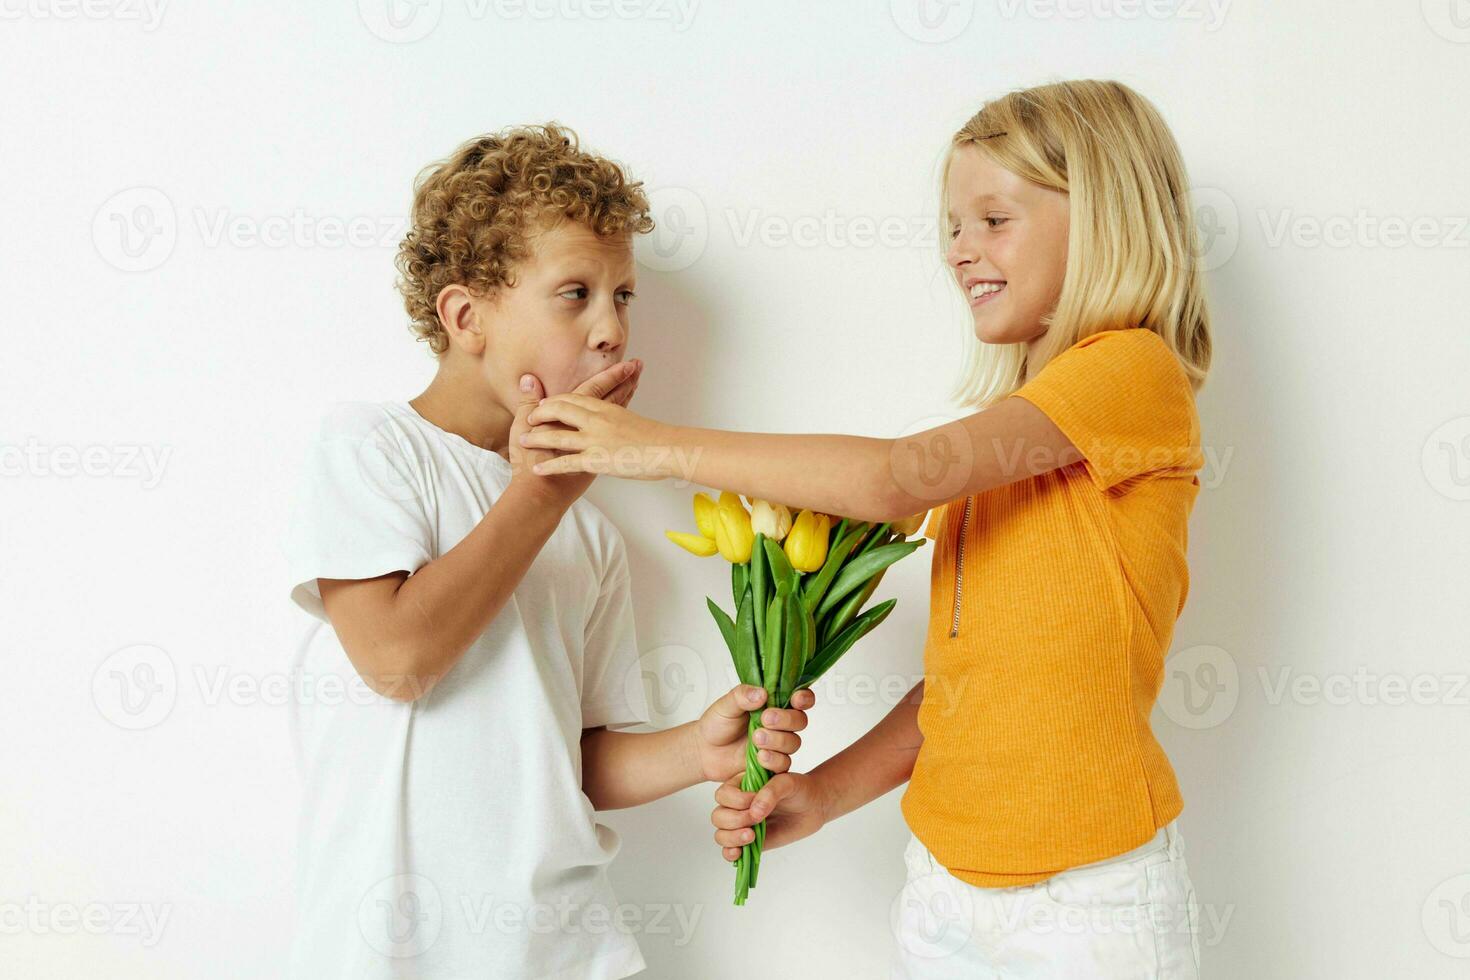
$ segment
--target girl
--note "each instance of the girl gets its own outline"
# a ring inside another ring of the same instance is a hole
[[[960,392],[976,412],[955,422],[902,439],[732,433],[661,425],[610,403],[573,395],[548,399],[532,412],[525,445],[561,454],[536,466],[541,473],[592,471],[649,479],[672,476],[674,461],[695,461],[681,477],[706,485],[863,520],[888,521],[942,503],[929,525],[935,539],[925,671],[933,697],[920,685],[866,736],[809,774],[782,773],[754,796],[729,783],[716,791],[715,838],[732,861],[760,818],[769,818],[766,848],[790,843],[908,780],[901,808],[913,835],[905,855],[910,881],[896,907],[896,977],[1197,977],[1196,905],[1175,820],[1183,805],[1174,772],[1148,726],[1173,628],[1187,596],[1186,538],[1202,460],[1194,397],[1209,367],[1211,345],[1183,161],[1167,127],[1151,103],[1116,81],[1071,81],[1018,91],[986,104],[952,139],[943,168],[942,205],[949,233],[946,262],[970,307],[977,344]]]

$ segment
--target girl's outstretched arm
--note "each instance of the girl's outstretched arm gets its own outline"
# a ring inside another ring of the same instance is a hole
[[[894,521],[951,500],[1053,470],[1082,458],[1065,435],[1039,408],[1022,398],[1010,397],[962,419],[912,435],[891,439],[836,435],[792,435],[733,432],[663,424],[604,401],[569,393],[544,400],[529,416],[533,429],[522,437],[524,447],[557,450],[561,455],[536,465],[536,474],[590,472],[637,479],[673,478],[813,510],[868,521]]]

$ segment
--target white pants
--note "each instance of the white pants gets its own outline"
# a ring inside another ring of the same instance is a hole
[[[1033,885],[982,889],[953,877],[915,837],[906,848],[907,883],[891,911],[897,946],[891,973],[892,980],[1033,980],[1038,977],[1089,980],[1199,980],[1199,912],[1184,857],[1184,844],[1173,821],[1143,846],[1114,858],[1073,868]]]

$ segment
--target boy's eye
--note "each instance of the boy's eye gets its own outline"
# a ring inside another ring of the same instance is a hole
[[[625,305],[629,304],[634,298],[636,294],[631,290],[620,290],[616,295],[619,302]]]
[[[996,228],[1010,220],[1006,217],[994,216],[990,216],[985,219],[989,227],[993,229]]]
[[[581,300],[586,298],[588,291],[586,287],[575,287],[559,293],[559,297],[571,300]]]

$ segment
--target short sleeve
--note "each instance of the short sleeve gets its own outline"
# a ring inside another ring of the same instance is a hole
[[[305,611],[326,622],[317,578],[367,579],[402,570],[412,573],[430,561],[433,534],[424,503],[425,480],[418,460],[381,407],[368,403],[348,403],[335,407],[323,420],[302,461],[285,542],[292,600]]]
[[[1145,328],[1103,331],[1085,338],[1052,359],[1037,375],[1012,394],[1033,404],[1049,417],[1082,454],[1087,472],[1099,489],[1109,491],[1131,479],[1163,471],[1190,475],[1202,466],[1199,429],[1192,388],[1182,365],[1160,336]]]
[[[613,729],[631,727],[650,722],[640,669],[632,606],[631,585],[625,546],[619,533],[612,527],[612,540],[601,590],[585,629],[583,671],[582,720],[583,728],[606,726]]]

